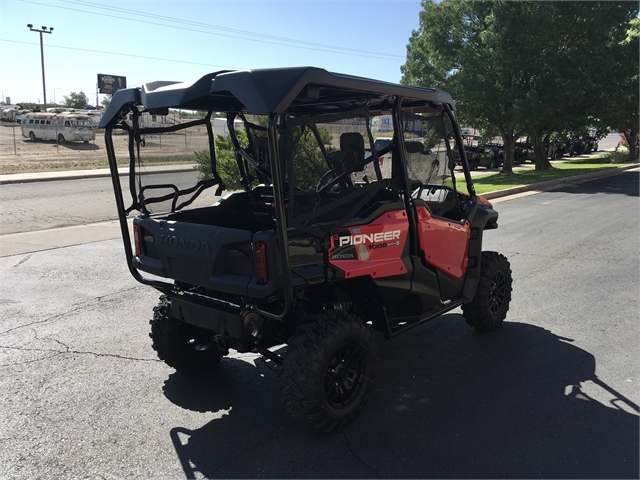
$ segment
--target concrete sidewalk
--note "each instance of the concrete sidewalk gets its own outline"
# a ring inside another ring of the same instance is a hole
[[[10,174],[4,174],[0,175],[0,185],[5,184],[15,184],[48,181],[60,181],[93,178],[110,177],[110,172],[109,168],[102,168],[98,169],[90,169],[63,171],[37,172]],[[145,166],[145,171],[149,173],[173,173],[194,171],[194,164],[170,164],[168,165]],[[129,167],[118,167],[119,176],[124,176],[128,175]]]
[[[4,235],[0,235],[0,257],[31,253],[46,250],[94,242],[122,238],[118,220],[105,222]],[[597,172],[577,176],[569,177],[486,193],[484,197],[496,203],[539,193],[557,188],[563,185],[580,183],[619,174],[625,171],[631,171],[640,172],[639,164],[632,164]],[[67,174],[69,178],[89,178],[84,170],[75,172],[54,172]],[[53,173],[39,175],[39,180],[30,179],[26,176],[24,181],[45,181],[45,175],[53,175]],[[91,171],[92,173],[109,176],[109,171],[105,169],[104,172]],[[166,167],[156,167],[159,169],[166,168],[166,170],[158,170],[166,173],[174,171]],[[59,180],[64,178],[57,178],[49,177],[48,180]],[[129,218],[129,229],[133,221]],[[183,168],[193,168],[187,165]]]

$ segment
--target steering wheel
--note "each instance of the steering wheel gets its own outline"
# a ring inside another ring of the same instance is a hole
[[[335,176],[335,172],[332,170],[326,173],[321,179],[319,183],[319,188],[316,189],[317,193],[323,194],[330,190],[333,187],[347,178],[348,176],[362,168],[367,164],[363,163],[364,164],[354,165],[353,167],[346,170],[331,180],[323,186],[320,186],[325,176],[328,176],[329,173],[333,173]]]
[[[330,177],[332,177],[332,175],[335,180],[336,174],[334,170],[329,170],[323,174],[317,185],[315,189],[316,193],[323,193],[323,189],[325,189],[330,181],[331,181]]]

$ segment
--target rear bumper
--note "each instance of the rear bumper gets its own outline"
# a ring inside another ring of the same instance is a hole
[[[239,306],[193,294],[183,294],[179,295],[169,295],[171,301],[172,313],[174,317],[187,323],[201,327],[219,334],[223,334],[235,339],[240,339],[246,336],[243,317],[242,317]]]

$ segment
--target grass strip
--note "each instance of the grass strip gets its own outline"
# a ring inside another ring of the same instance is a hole
[[[606,157],[595,157],[595,158],[572,160],[552,163],[554,170],[543,170],[525,169],[517,170],[512,174],[493,173],[484,175],[473,176],[473,180],[474,186],[478,194],[515,187],[534,184],[541,182],[615,168],[618,165],[610,163],[600,163]],[[460,182],[458,188],[466,191],[466,186],[464,182]]]

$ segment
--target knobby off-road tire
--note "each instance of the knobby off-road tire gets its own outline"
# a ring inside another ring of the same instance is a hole
[[[195,326],[186,323],[173,317],[169,299],[164,295],[154,310],[153,318],[150,322],[151,328],[150,336],[152,340],[152,347],[157,353],[158,357],[171,367],[179,371],[190,373],[205,371],[217,365],[227,352],[221,350],[213,339],[213,333]]]
[[[375,352],[375,341],[369,328],[356,316],[336,311],[327,311],[310,317],[308,321],[298,327],[296,334],[290,340],[283,362],[281,373],[281,383],[282,399],[287,409],[294,417],[318,431],[326,433],[343,428],[359,415],[367,401],[375,375],[377,359]]]
[[[462,305],[463,316],[468,324],[477,330],[483,332],[493,331],[502,325],[508,311],[511,298],[512,286],[512,274],[509,263],[506,257],[495,252],[482,252],[480,280],[475,295],[470,303]]]

